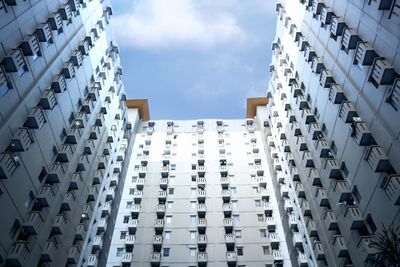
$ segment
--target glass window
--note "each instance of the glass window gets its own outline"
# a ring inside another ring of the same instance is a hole
[[[189,251],[189,255],[192,257],[196,256],[197,249],[195,248],[190,248]]]
[[[166,231],[164,235],[164,238],[167,240],[171,239],[171,232],[170,231]]]
[[[240,222],[240,220],[239,215],[234,215],[232,216],[234,221],[235,222],[237,223]]]
[[[196,224],[197,215],[196,217],[196,215],[192,215],[191,214],[190,219],[191,224]]]
[[[257,218],[259,222],[263,222],[264,220],[264,215],[262,214],[257,214]]]
[[[194,240],[195,238],[196,240],[196,232],[195,231],[191,231],[190,234],[190,239]]]
[[[176,170],[176,164],[171,164],[171,170]]]
[[[236,187],[230,187],[231,192],[232,194],[236,194],[237,192],[237,191]]]
[[[172,216],[166,216],[166,223],[171,223],[172,221]]]
[[[191,201],[191,208],[194,209],[195,209],[197,205],[195,204],[198,204],[194,201]]]
[[[175,194],[174,193],[174,188],[169,188],[168,190],[168,194],[171,195]]]
[[[171,209],[173,206],[173,201],[168,201],[167,204],[167,208]]]
[[[129,195],[134,195],[135,189],[131,188],[129,190]]]
[[[268,246],[264,246],[262,247],[263,251],[263,254],[266,255],[270,255],[270,247]]]
[[[263,238],[267,237],[267,233],[266,229],[261,229],[259,230],[260,232],[260,236]]]
[[[123,223],[128,223],[129,221],[129,216],[124,216],[123,219]]]
[[[237,238],[241,238],[241,230],[235,230],[234,233],[235,233],[235,237]]]
[[[126,232],[125,231],[121,231],[120,234],[120,239],[125,239],[126,237]]]
[[[130,201],[126,203],[126,207],[127,209],[131,209],[132,207],[132,201],[131,203]]]
[[[121,257],[123,252],[123,248],[117,248],[117,252],[116,255],[117,257]]]
[[[261,207],[261,201],[259,200],[255,200],[255,206],[257,207]]]
[[[237,255],[239,256],[243,256],[243,247],[237,247]]]
[[[163,248],[163,255],[164,257],[168,257],[170,254],[170,248]]]
[[[239,208],[238,207],[238,201],[237,200],[233,200],[232,203],[232,207],[235,209]]]

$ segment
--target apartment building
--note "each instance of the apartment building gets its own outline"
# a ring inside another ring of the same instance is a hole
[[[284,214],[279,211],[279,205],[272,182],[264,148],[264,128],[256,126],[256,120],[209,120],[164,121],[160,120],[140,123],[130,154],[130,160],[116,220],[106,266],[186,266],[292,266],[281,218]]]
[[[383,227],[398,226],[400,221],[400,144],[399,140],[400,126],[399,100],[400,88],[400,16],[400,2],[395,0],[348,1],[344,0],[287,0],[276,3],[278,18],[276,40],[272,45],[273,59],[270,66],[271,78],[268,89],[269,103],[263,112],[260,107],[258,115],[265,123],[267,159],[273,166],[275,190],[281,191],[279,202],[284,204],[288,201],[297,206],[289,213],[295,216],[300,226],[293,231],[286,231],[292,264],[298,259],[298,266],[308,266],[312,263],[318,266],[367,266],[366,262],[374,257],[375,250],[368,246],[372,234],[380,232]],[[291,248],[300,233],[308,242],[303,251]],[[307,256],[304,261],[299,259],[299,251]]]
[[[2,212],[0,223],[0,266],[95,266],[106,260],[100,247],[107,247],[110,242],[107,233],[107,223],[113,224],[112,220],[106,220],[118,201],[123,169],[123,163],[130,136],[136,124],[127,124],[124,89],[120,77],[122,73],[119,61],[119,53],[109,25],[112,13],[108,1],[88,0],[2,0],[0,4],[0,141],[0,204]],[[138,111],[136,116],[132,113],[131,122],[140,120]]]

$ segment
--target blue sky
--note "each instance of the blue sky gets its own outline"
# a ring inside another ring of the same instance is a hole
[[[236,119],[245,117],[246,98],[251,97],[264,96],[269,78],[268,67],[271,60],[271,43],[275,34],[275,1],[267,0],[112,0],[114,15],[112,21],[115,35],[121,51],[121,61],[124,71],[123,79],[128,98],[149,98],[151,119],[204,119],[209,118]]]

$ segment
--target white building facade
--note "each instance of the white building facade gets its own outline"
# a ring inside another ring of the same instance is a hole
[[[264,150],[263,133],[253,120],[228,120],[222,121],[212,120],[194,121],[163,121],[145,122],[141,124],[133,145],[131,156],[108,257],[107,266],[291,266],[280,214]]]
[[[265,119],[268,153],[278,180],[277,188],[288,188],[288,194],[281,195],[282,201],[291,200],[295,205],[294,214],[302,225],[298,230],[287,236],[287,244],[293,244],[298,232],[308,240],[304,251],[309,261],[303,265],[299,258],[299,251],[290,248],[292,263],[297,258],[300,266],[315,264],[319,266],[366,266],[376,251],[368,246],[372,234],[380,232],[383,227],[398,226],[400,219],[400,162],[399,123],[400,64],[399,1],[348,1],[344,0],[316,1],[279,1],[276,7],[278,14],[276,41],[272,46],[273,58],[270,68],[271,78],[268,90],[269,102]]]
[[[0,179],[0,203],[2,210],[2,217],[0,221],[0,266],[96,266],[106,259],[101,249],[110,243],[107,232],[108,217],[118,197],[118,188],[125,154],[132,126],[127,124],[124,89],[120,79],[122,72],[119,62],[118,50],[109,24],[112,13],[108,1],[91,0],[39,1],[14,1],[0,1],[0,115]]]

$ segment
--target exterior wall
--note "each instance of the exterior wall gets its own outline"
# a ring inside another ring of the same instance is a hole
[[[221,266],[227,264],[227,253],[231,252],[234,259],[231,264],[241,266],[262,266],[271,265],[275,262],[284,266],[290,266],[289,256],[277,204],[261,142],[262,138],[261,132],[252,127],[247,128],[245,120],[234,120],[224,121],[223,126],[217,130],[216,120],[205,120],[203,127],[197,125],[197,121],[174,121],[174,126],[169,128],[166,121],[155,121],[154,127],[148,127],[147,122],[141,125],[142,130],[137,134],[133,148],[117,217],[108,259],[107,266],[130,266],[131,262],[136,266],[178,266],[202,266],[202,262],[198,258],[206,252],[208,266]],[[241,231],[241,237],[233,238],[234,246],[225,240],[226,229],[224,225],[224,218],[232,218],[239,214],[239,220],[233,223],[233,229],[228,228],[227,232]],[[225,171],[220,169],[220,160],[226,160],[227,178],[221,178]],[[223,206],[222,183],[231,195],[225,197],[225,206]],[[199,226],[197,219],[206,218],[205,230]],[[205,245],[197,241],[201,234],[207,235]],[[153,237],[158,235],[163,239],[159,246],[153,241]],[[156,228],[155,219],[161,219],[162,226]],[[205,166],[204,176],[205,180],[201,180],[202,170],[201,163]],[[237,255],[237,248],[243,248],[243,256]],[[266,236],[261,238],[260,229],[265,229]],[[268,247],[269,252],[264,255],[263,246]],[[166,247],[170,249],[169,256],[164,255]],[[204,214],[201,209],[203,202],[206,206]],[[255,205],[255,200],[260,201],[260,208]],[[158,195],[166,193],[165,200]],[[204,201],[198,190],[205,194]],[[264,203],[272,207],[264,209]],[[230,213],[222,207],[230,207]],[[162,180],[162,165],[165,178]],[[191,240],[191,231],[195,236]],[[189,254],[192,247],[194,254]],[[195,216],[192,222],[190,216]]]
[[[1,64],[0,79],[0,152],[0,190],[0,204],[3,216],[0,222],[0,266],[93,266],[102,253],[93,246],[95,235],[103,235],[98,227],[106,213],[98,208],[106,202],[112,203],[113,195],[108,194],[118,183],[123,158],[128,142],[124,89],[120,79],[121,70],[119,66],[118,48],[113,38],[109,23],[112,11],[107,1],[27,1],[0,1],[0,60]],[[23,40],[32,40],[34,54]],[[45,36],[40,28],[49,29]]]
[[[308,263],[320,266],[364,266],[366,261],[372,257],[374,252],[367,244],[371,234],[399,221],[399,145],[399,124],[394,122],[399,120],[398,103],[400,61],[398,0],[393,2],[389,8],[377,5],[386,1],[356,1],[336,0],[332,1],[281,1],[277,4],[278,18],[276,41],[273,45],[273,61],[270,67],[272,75],[269,87],[270,102],[267,113],[263,118],[266,127],[264,131],[269,154],[278,167],[273,168],[279,180],[279,187],[291,187],[288,196],[282,197],[311,208],[299,209],[296,215],[304,224],[308,242],[306,254],[312,256]],[[362,49],[366,43],[369,47],[367,57],[362,56]],[[324,19],[326,11],[333,12],[331,22]],[[345,28],[335,31],[336,22]],[[316,232],[309,225],[316,223]],[[385,57],[385,67],[380,57]],[[300,194],[296,188],[303,188]],[[288,241],[294,238],[288,235]]]

